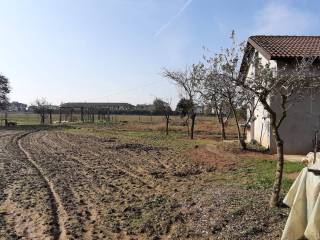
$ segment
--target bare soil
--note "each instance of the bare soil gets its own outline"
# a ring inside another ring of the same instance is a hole
[[[287,216],[288,209],[268,209],[268,193],[264,190],[249,190],[222,183],[226,180],[219,180],[221,171],[232,171],[232,167],[240,163],[234,154],[211,149],[196,148],[179,154],[173,149],[165,147],[157,147],[136,142],[123,142],[117,136],[109,137],[101,137],[75,134],[59,130],[37,131],[11,131],[0,131],[0,239],[158,239],[279,239]]]

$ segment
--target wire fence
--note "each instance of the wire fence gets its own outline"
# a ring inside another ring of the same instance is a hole
[[[96,122],[118,122],[151,123],[160,123],[164,121],[164,117],[157,115],[131,115],[115,114],[111,114],[107,116],[103,116],[96,114],[94,118]],[[39,114],[26,112],[8,112],[7,115],[8,122],[14,122],[18,125],[36,125],[40,124],[41,119]],[[66,123],[81,122],[81,114],[61,114],[61,122]],[[212,116],[198,116],[196,121],[213,121],[214,117]],[[171,122],[183,123],[186,119],[183,119],[179,116],[171,116]],[[60,122],[60,115],[55,113],[56,114],[52,114],[52,121],[55,125]],[[6,116],[4,112],[1,112],[0,115],[1,124],[3,127],[5,123],[4,121]],[[47,117],[45,122],[49,125],[49,117]]]

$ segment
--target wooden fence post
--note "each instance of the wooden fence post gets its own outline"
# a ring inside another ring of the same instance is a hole
[[[61,124],[62,119],[61,112],[61,107],[59,107],[59,123]]]
[[[82,106],[81,108],[81,121],[84,122],[84,115],[83,117],[84,112],[84,108]]]
[[[9,112],[5,111],[5,127],[9,126],[8,125],[8,113]]]
[[[73,122],[73,108],[71,108],[70,115],[70,122]]]
[[[49,110],[49,123],[51,126],[52,122],[52,110]]]

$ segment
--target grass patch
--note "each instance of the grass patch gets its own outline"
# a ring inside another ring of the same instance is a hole
[[[150,145],[158,147],[165,147],[174,149],[177,151],[185,150],[189,148],[192,148],[196,146],[212,143],[213,141],[209,139],[196,139],[192,140],[187,137],[185,133],[177,132],[171,132],[167,137],[163,132],[159,131],[147,131],[149,130],[141,131],[124,131],[120,129],[95,128],[83,126],[82,127],[78,127],[70,130],[72,133],[81,134],[88,134],[96,136],[107,137],[115,137],[119,138],[123,142],[138,142],[142,144]]]
[[[186,134],[182,132],[171,132],[167,137],[162,131],[148,130],[131,130],[121,129],[121,123],[117,124],[112,123],[104,126],[78,124],[76,128],[66,130],[76,134],[91,135],[105,137],[117,137],[121,142],[128,143],[136,142],[139,143],[159,147],[166,147],[175,151],[180,154],[186,150],[199,146],[209,144],[214,144],[220,147],[224,151],[229,153],[233,154],[235,158],[238,157],[236,152],[234,153],[234,149],[238,147],[236,142],[224,142],[214,141],[210,139],[200,139],[190,140]],[[275,176],[276,166],[276,161],[268,159],[264,159],[262,154],[261,156],[248,159],[242,159],[237,167],[235,171],[216,172],[216,173],[212,175],[208,174],[207,179],[213,181],[218,182],[224,185],[228,185],[247,188],[248,189],[268,189],[272,188]],[[288,174],[298,173],[302,170],[303,166],[301,163],[289,162],[285,162],[284,169],[283,187],[284,191],[288,191],[294,180],[288,177]]]
[[[245,160],[244,167],[240,172],[240,176],[243,176],[242,182],[244,186],[250,189],[270,189],[273,185],[276,170],[276,166],[277,162],[276,161],[261,159],[249,159]],[[292,162],[285,162],[284,166],[283,189],[284,191],[288,191],[294,180],[290,178],[288,178],[287,174],[297,173],[302,170],[304,166],[300,163]]]

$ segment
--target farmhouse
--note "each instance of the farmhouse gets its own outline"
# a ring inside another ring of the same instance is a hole
[[[155,106],[152,104],[137,104],[135,108],[135,110],[140,111],[146,111],[151,112],[155,111]]]
[[[82,109],[80,108],[89,109],[101,110],[118,111],[126,111],[134,109],[134,106],[128,103],[112,103],[94,102],[71,102],[67,103],[64,103],[60,105],[61,108],[65,108]]]
[[[14,101],[10,103],[9,103],[8,107],[8,111],[11,112],[26,112],[27,110],[27,104],[25,104],[18,102]]]
[[[269,63],[272,68],[279,69],[284,66],[292,67],[297,59],[308,56],[320,57],[320,36],[252,36],[248,39],[245,56],[258,56],[263,64]],[[320,94],[313,93],[291,107],[287,113],[287,117],[280,128],[281,135],[285,143],[283,151],[287,154],[305,154],[313,150],[315,133],[320,127]],[[250,125],[250,128],[247,132],[247,141],[255,140],[263,146],[270,149],[272,153],[276,152],[276,146],[272,135],[269,116],[263,106],[258,104],[254,114],[254,118]],[[254,75],[254,66],[250,65],[242,64],[241,71],[246,77]],[[269,99],[272,109],[280,109],[279,102],[276,97]],[[315,64],[313,71],[317,71],[316,69],[319,65],[319,58]]]

